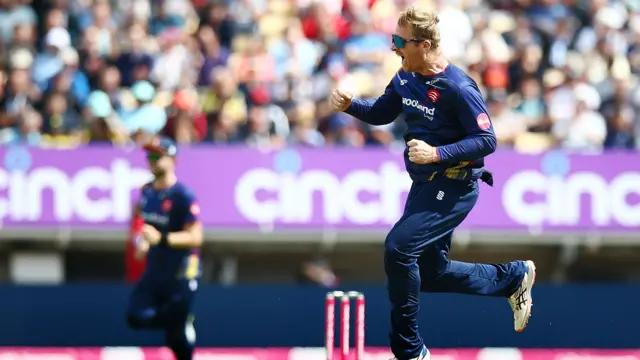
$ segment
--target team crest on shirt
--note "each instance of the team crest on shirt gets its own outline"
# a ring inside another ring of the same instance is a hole
[[[489,117],[486,113],[482,113],[478,115],[476,120],[478,125],[480,129],[485,130],[486,130],[490,128],[491,124]]]
[[[427,93],[427,97],[431,100],[432,103],[434,103],[439,99],[440,95],[440,94],[437,90],[433,89],[429,89]]]
[[[166,199],[162,201],[161,206],[163,212],[165,212],[165,213],[170,211],[172,207],[172,201],[168,199]]]

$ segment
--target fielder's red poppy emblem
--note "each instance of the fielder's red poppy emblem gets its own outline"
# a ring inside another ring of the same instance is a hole
[[[167,199],[168,200],[164,200],[161,204],[161,207],[163,212],[168,212],[171,210],[172,206],[172,201]]]
[[[428,89],[427,95],[430,100],[435,103],[439,98],[440,97],[440,93],[436,90],[434,89],[430,89],[429,91]]]
[[[489,117],[486,113],[482,113],[478,115],[476,120],[478,125],[480,129],[485,130],[490,128],[491,124]]]

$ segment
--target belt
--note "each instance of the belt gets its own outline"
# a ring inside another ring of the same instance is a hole
[[[459,181],[475,181],[480,180],[493,187],[494,181],[493,175],[490,171],[483,169],[471,169],[451,168],[435,171],[428,175],[412,175],[412,180],[421,182],[432,181],[441,178],[446,178]]]

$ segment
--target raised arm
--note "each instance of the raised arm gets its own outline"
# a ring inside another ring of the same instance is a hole
[[[384,93],[380,97],[372,99],[353,99],[353,96],[347,92],[337,88],[332,94],[331,99],[331,106],[334,111],[342,111],[357,118],[362,121],[372,125],[383,125],[391,123],[395,120],[402,110],[402,97],[395,91],[392,81],[387,86]]]

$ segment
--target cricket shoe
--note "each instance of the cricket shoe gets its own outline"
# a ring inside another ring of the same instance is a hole
[[[534,286],[536,277],[536,268],[533,261],[528,260],[524,262],[527,270],[519,287],[515,293],[508,298],[511,307],[514,314],[514,328],[516,332],[522,332],[526,327],[531,314],[532,306],[532,287]]]
[[[409,360],[431,360],[430,353],[426,347],[425,345],[420,355],[417,357]],[[390,360],[398,360],[398,359],[394,357]]]

